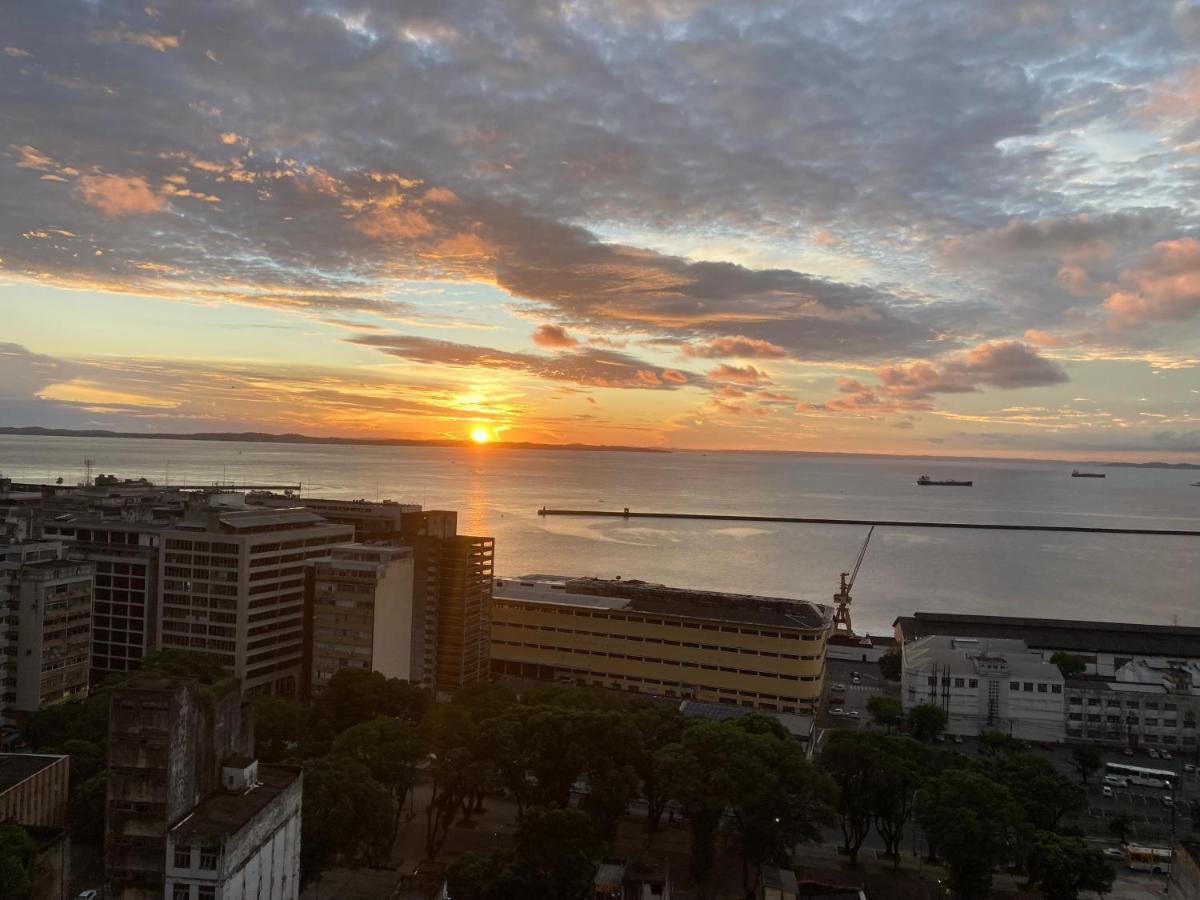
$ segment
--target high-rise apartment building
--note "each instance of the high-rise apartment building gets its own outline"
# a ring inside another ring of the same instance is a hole
[[[332,547],[352,540],[353,527],[330,523],[305,509],[207,508],[190,513],[188,519],[162,532],[160,548],[160,592],[158,644],[162,649],[178,649],[210,654],[241,680],[245,693],[295,694],[299,689],[303,652],[305,563],[328,555]]]
[[[831,607],[802,601],[676,588],[642,582],[532,575],[496,579],[492,616],[492,670],[499,675],[555,680],[668,697],[721,703],[785,713],[811,714],[819,706],[825,670],[826,646],[832,623]]]
[[[446,693],[490,677],[490,612],[494,549],[493,538],[458,535],[456,511],[422,509],[419,505],[382,502],[328,500],[255,493],[248,496],[248,504],[277,508],[298,505],[329,519],[354,526],[357,541],[383,541],[412,548],[414,557],[411,662],[408,679]]]
[[[355,543],[334,547],[328,557],[308,562],[305,621],[306,628],[303,696],[308,697],[324,688],[335,672],[347,668],[362,668],[377,671],[389,678],[410,679],[413,642],[413,582],[414,556],[412,548],[390,545]]]
[[[149,523],[68,518],[64,521],[47,521],[42,528],[44,537],[63,540],[69,557],[90,562],[94,568],[94,609],[90,681],[93,686],[101,684],[108,675],[138,668],[145,655],[154,649],[157,629],[159,541],[162,526]]]
[[[31,541],[0,546],[0,606],[4,611],[0,643],[3,648],[0,664],[3,687],[2,718],[11,720],[64,700],[87,694],[90,651],[92,606],[92,565],[63,558],[63,545],[56,541]]]

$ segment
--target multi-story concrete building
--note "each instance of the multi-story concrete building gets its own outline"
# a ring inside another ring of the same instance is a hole
[[[167,832],[165,900],[297,900],[299,892],[302,792],[302,773],[300,768],[260,765],[256,760],[231,758],[223,765],[221,788],[206,798]]]
[[[1022,739],[1059,742],[1064,739],[1065,682],[1060,670],[1019,640],[966,638],[934,635],[906,642],[902,648],[901,700],[906,713],[918,705],[933,704],[947,712],[947,733],[973,736],[985,730],[1000,731]]]
[[[328,555],[332,547],[352,540],[353,527],[325,522],[319,515],[302,509],[217,508],[202,509],[162,533],[160,549],[160,592],[158,645],[163,648],[185,649],[215,656],[227,670],[240,679],[246,692],[292,695],[298,691],[302,667],[305,563]]]
[[[106,810],[105,869],[112,900],[163,900],[167,865],[167,832],[190,814],[199,802],[222,787],[222,762],[254,754],[253,708],[244,703],[233,679],[205,686],[192,679],[163,678],[147,674],[136,676],[113,692],[109,724],[109,753]]]
[[[457,513],[445,510],[423,510],[420,505],[358,500],[350,501],[292,497],[258,492],[248,495],[248,504],[273,508],[302,507],[332,521],[354,526],[356,541],[386,541],[414,549],[413,592],[413,635],[409,681],[426,685],[442,693],[450,693],[463,686],[489,678],[490,669],[488,620],[493,570],[494,539],[462,535],[457,533]]]
[[[1174,662],[1141,660],[1124,664],[1110,677],[1087,675],[1067,679],[1067,735],[1071,738],[1116,745],[1195,752],[1197,748],[1197,721],[1200,716],[1200,663],[1194,661]]]
[[[492,607],[492,670],[499,675],[558,680],[665,696],[741,705],[789,713],[812,713],[820,703],[832,613],[829,607],[809,602],[674,588],[637,581],[582,579],[538,575],[496,579]]]
[[[66,824],[70,767],[70,756],[62,755],[13,753],[0,755],[0,823],[13,822],[28,827],[61,828]]]
[[[949,613],[917,612],[910,616],[897,617],[893,626],[897,642],[901,643],[930,635],[939,635],[985,639],[1011,639],[1024,641],[1030,650],[1039,651],[1047,661],[1057,652],[1078,656],[1085,664],[1087,674],[1114,678],[1118,670],[1129,663],[1145,661],[1161,664],[1181,664],[1190,660],[1200,661],[1200,627],[1151,625]]]
[[[389,678],[409,679],[412,666],[413,630],[413,583],[414,557],[412,548],[377,544],[352,543],[333,548],[329,557],[308,562],[306,590],[304,680],[301,693],[307,698],[320,691],[337,671],[346,668],[362,668],[377,671]]]
[[[0,604],[5,610],[3,642],[4,654],[0,659],[3,678],[3,718],[11,720],[66,699],[87,695],[90,652],[92,605],[92,565],[63,558],[63,544],[55,541],[34,541],[0,546]]]
[[[157,628],[159,537],[163,526],[150,523],[71,518],[43,523],[43,537],[63,540],[69,557],[90,562],[94,568],[94,607],[90,681],[93,686],[100,684],[108,675],[136,669],[145,655],[154,649]]]

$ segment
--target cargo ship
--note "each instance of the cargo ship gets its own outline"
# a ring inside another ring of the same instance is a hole
[[[927,475],[923,475],[918,478],[916,483],[921,486],[973,486],[973,480],[953,480],[949,479],[943,480],[935,480]]]
[[[1073,470],[1070,477],[1079,478],[1106,478],[1106,473],[1099,473],[1081,472],[1078,470]]]

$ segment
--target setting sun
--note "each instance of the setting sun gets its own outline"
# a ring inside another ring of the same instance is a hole
[[[472,441],[478,444],[485,444],[491,440],[491,434],[486,428],[480,427],[472,431],[470,436]]]

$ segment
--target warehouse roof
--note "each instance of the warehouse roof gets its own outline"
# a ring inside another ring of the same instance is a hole
[[[7,754],[0,754],[0,794],[27,780],[39,772],[67,758],[63,755],[41,754]]]
[[[1058,650],[1080,653],[1109,653],[1160,657],[1200,658],[1200,628],[1119,623],[948,613],[917,612],[910,616],[897,617],[893,625],[906,641],[936,634],[965,637],[1022,639],[1031,648]]]
[[[528,575],[515,578],[496,578],[492,595],[498,599],[511,599],[625,610],[652,615],[670,615],[776,628],[827,629],[833,616],[829,607],[806,601],[670,587],[637,580],[582,578],[546,575]]]
[[[273,765],[263,765],[258,768],[258,782],[246,790],[235,793],[220,790],[208,797],[187,816],[171,829],[177,842],[199,837],[215,838],[234,834],[257,816],[300,777],[302,771],[296,767]]]

